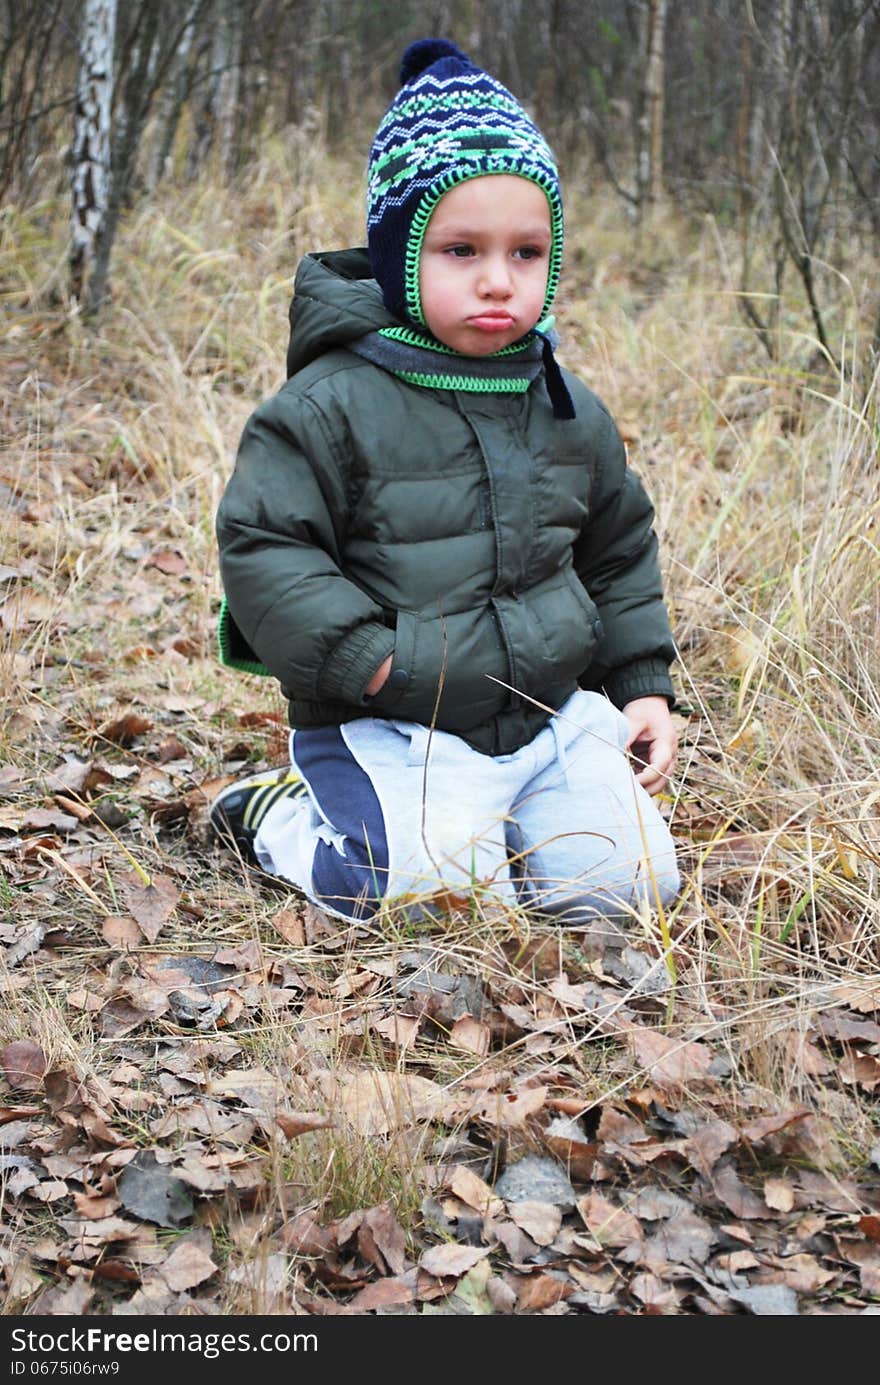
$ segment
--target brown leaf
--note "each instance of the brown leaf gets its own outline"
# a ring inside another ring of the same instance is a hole
[[[545,1273],[537,1273],[524,1278],[519,1288],[517,1299],[518,1313],[539,1313],[567,1298],[576,1291],[574,1284]]]
[[[767,1207],[763,1200],[742,1182],[731,1163],[714,1171],[711,1178],[712,1187],[718,1200],[737,1217],[749,1220],[767,1217]]]
[[[31,810],[25,814],[21,821],[21,830],[52,831],[64,834],[72,832],[79,826],[78,818],[59,809],[38,809]]]
[[[551,1245],[560,1230],[562,1219],[561,1209],[549,1203],[524,1200],[510,1204],[509,1213],[512,1220],[540,1246]]]
[[[578,1201],[577,1209],[581,1217],[593,1236],[603,1247],[624,1247],[640,1242],[643,1238],[642,1228],[637,1219],[623,1209],[613,1204],[595,1190]]]
[[[517,1092],[508,1092],[484,1096],[477,1100],[469,1112],[472,1119],[478,1119],[502,1128],[513,1129],[522,1128],[529,1117],[541,1110],[546,1100],[547,1087],[524,1088]]]
[[[376,1267],[380,1274],[401,1275],[406,1261],[406,1239],[404,1231],[397,1220],[390,1201],[368,1209],[358,1230],[358,1247],[361,1255]]]
[[[284,1225],[278,1233],[278,1240],[295,1254],[306,1256],[318,1257],[333,1253],[337,1247],[337,1237],[334,1229],[322,1227],[309,1212],[302,1212]]]
[[[466,1205],[484,1216],[497,1215],[503,1208],[503,1201],[496,1197],[491,1188],[486,1182],[465,1165],[456,1165],[451,1170],[444,1184]]]
[[[444,1089],[438,1084],[416,1074],[364,1070],[351,1075],[322,1074],[321,1079],[331,1109],[338,1111],[361,1133],[369,1136],[386,1134],[393,1129],[403,1128],[423,1119],[429,1119],[440,1111],[448,1100]]]
[[[717,1161],[736,1141],[736,1130],[727,1121],[715,1120],[698,1127],[686,1144],[686,1150],[692,1166],[705,1177],[709,1177]]]
[[[104,1196],[95,1196],[84,1193],[74,1192],[73,1199],[76,1210],[84,1220],[95,1220],[108,1217],[118,1211],[121,1205],[120,1199],[114,1195]]]
[[[630,1286],[630,1292],[645,1305],[660,1311],[675,1311],[681,1299],[681,1292],[652,1273],[641,1273],[633,1277]]]
[[[421,1025],[421,1019],[394,1013],[373,1022],[373,1028],[385,1039],[399,1049],[405,1049],[413,1043],[418,1035]]]
[[[155,568],[168,575],[181,576],[187,572],[187,561],[174,550],[168,549],[154,551],[145,562],[145,568]]]
[[[131,745],[137,737],[152,729],[152,721],[134,712],[128,712],[120,718],[101,727],[98,732],[99,736],[125,748]]]
[[[863,982],[846,984],[835,988],[832,994],[834,998],[860,1013],[880,1013],[880,982],[867,979]]]
[[[599,1149],[599,1145],[588,1141],[578,1121],[567,1116],[559,1116],[548,1125],[544,1133],[544,1142],[551,1151],[561,1162],[570,1176],[585,1182],[591,1178]]]
[[[333,1123],[332,1118],[317,1112],[278,1112],[275,1116],[275,1121],[287,1139],[292,1140],[304,1134],[318,1129],[331,1127]]]
[[[740,1134],[747,1141],[752,1144],[760,1143],[771,1135],[778,1133],[789,1126],[803,1120],[811,1114],[807,1108],[796,1108],[786,1112],[770,1116],[761,1117],[741,1127]]]
[[[681,1087],[705,1077],[713,1058],[712,1051],[704,1044],[698,1041],[690,1042],[669,1038],[655,1030],[636,1027],[630,1031],[629,1038],[636,1060],[646,1071],[648,1078],[658,1086],[671,1087]]]
[[[484,1057],[488,1054],[491,1038],[491,1030],[489,1025],[476,1019],[469,1015],[462,1015],[453,1025],[449,1033],[449,1044],[466,1052],[472,1053],[479,1057]]]
[[[271,918],[272,925],[284,940],[292,946],[300,948],[306,946],[306,936],[304,923],[301,915],[293,910],[284,909],[280,911]]]
[[[480,1261],[490,1254],[490,1249],[461,1245],[454,1243],[448,1243],[428,1249],[421,1257],[419,1263],[422,1269],[436,1278],[451,1276],[457,1277],[464,1274]]]
[[[784,1044],[788,1059],[793,1068],[809,1076],[824,1076],[833,1070],[833,1065],[817,1046],[810,1041],[804,1033],[798,1030],[790,1030],[784,1036]]]
[[[209,1255],[197,1245],[184,1241],[177,1245],[168,1258],[158,1269],[158,1273],[171,1290],[177,1292],[183,1292],[202,1283],[216,1274],[218,1268]]]
[[[872,1215],[865,1215],[860,1218],[858,1224],[859,1230],[869,1239],[876,1242],[880,1242],[880,1216]]]
[[[784,1179],[774,1178],[768,1178],[764,1183],[763,1191],[764,1199],[769,1208],[785,1213],[791,1211],[794,1205],[795,1193],[793,1186]]]
[[[130,877],[126,884],[126,897],[129,910],[148,941],[154,943],[163,925],[174,911],[180,899],[180,892],[170,877],[161,874],[153,877],[149,885],[145,885],[136,877]]]
[[[379,1308],[399,1306],[414,1302],[416,1293],[417,1271],[411,1270],[404,1275],[381,1279],[368,1285],[357,1293],[351,1301],[349,1307],[360,1313],[365,1313]]]
[[[101,927],[102,934],[106,942],[116,948],[125,949],[141,946],[143,939],[143,935],[140,929],[132,917],[128,915],[109,915],[104,918]]]
[[[845,1082],[858,1085],[868,1092],[873,1092],[880,1083],[880,1059],[867,1054],[855,1054],[848,1051],[840,1061],[838,1069]]]
[[[14,1090],[37,1091],[42,1087],[43,1077],[47,1068],[47,1061],[40,1046],[31,1040],[24,1039],[11,1042],[0,1053],[0,1061],[8,1081]]]

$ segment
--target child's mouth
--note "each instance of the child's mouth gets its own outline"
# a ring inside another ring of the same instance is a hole
[[[501,332],[510,329],[514,324],[514,319],[509,313],[486,313],[473,316],[467,319],[469,325],[485,332]]]

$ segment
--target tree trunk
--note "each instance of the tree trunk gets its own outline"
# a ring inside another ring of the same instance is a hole
[[[76,302],[82,302],[85,280],[94,262],[95,244],[106,223],[110,193],[110,145],[113,86],[113,57],[116,17],[116,0],[86,0],[81,40],[74,141],[72,155],[72,244],[70,258],[70,292]]]
[[[162,94],[157,122],[158,130],[155,151],[149,178],[149,192],[154,193],[164,175],[174,142],[188,88],[188,70],[195,24],[190,19],[185,26],[174,62],[172,75]]]
[[[667,0],[647,0],[644,79],[639,126],[639,141],[637,165],[637,193],[640,212],[646,205],[657,202],[662,194],[663,129],[664,113],[664,61]]]

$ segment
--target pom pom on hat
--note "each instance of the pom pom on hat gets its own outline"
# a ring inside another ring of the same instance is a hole
[[[423,39],[412,43],[403,53],[399,75],[399,83],[404,85],[412,81],[433,64],[443,58],[456,59],[469,67],[474,67],[470,59],[453,42],[443,39]]]

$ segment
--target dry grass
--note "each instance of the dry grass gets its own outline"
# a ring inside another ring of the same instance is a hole
[[[876,1132],[866,1098],[833,1075],[818,1083],[797,1057],[797,1039],[840,986],[867,987],[880,981],[880,776],[878,387],[866,350],[870,268],[854,252],[847,278],[827,278],[846,368],[837,374],[817,354],[803,303],[786,303],[778,360],[771,367],[738,313],[728,232],[662,215],[639,242],[610,199],[579,197],[569,196],[568,273],[560,303],[561,355],[611,405],[656,502],[668,593],[682,656],[677,678],[690,714],[668,807],[681,844],[686,890],[664,925],[652,914],[636,925],[643,946],[669,974],[667,1033],[702,1032],[735,1066],[732,1101],[808,1102],[832,1116],[844,1162],[858,1163]],[[133,707],[181,739],[191,765],[178,776],[181,791],[218,775],[241,739],[271,762],[283,758],[283,740],[273,723],[241,730],[241,714],[279,710],[275,686],[222,671],[213,658],[213,623],[220,595],[211,522],[247,413],[282,382],[291,273],[303,252],[361,241],[360,172],[301,138],[270,147],[262,164],[234,187],[169,188],[130,216],[117,247],[114,304],[94,330],[70,315],[64,296],[64,203],[7,209],[0,220],[3,416],[0,494],[15,502],[4,515],[2,561],[21,575],[0,626],[0,761],[20,768],[37,803],[62,750],[100,751],[98,728]],[[260,941],[267,964],[292,960],[270,923],[280,897],[232,871],[205,837],[168,830],[161,813],[137,812],[97,871],[74,853],[67,871],[46,855],[0,879],[7,918],[62,923],[76,942],[41,990],[10,977],[0,1037],[34,1036],[52,1061],[104,1079],[112,1050],[66,995],[105,960],[101,920],[122,910],[117,881],[127,849],[150,876],[172,865],[195,912],[179,917],[162,940],[168,951]],[[339,1128],[272,1154],[272,1207],[308,1204],[331,1216],[390,1197],[413,1220],[427,1151],[413,1138],[378,1141]],[[514,959],[549,932],[534,920],[485,910],[479,902],[434,931],[392,916],[349,940],[349,952],[308,945],[293,963],[329,995],[340,973],[428,941],[454,966],[506,984],[515,974],[527,1004],[546,988],[547,970],[517,972]],[[234,1034],[249,1061],[284,1075],[295,1105],[313,1109],[321,1100],[310,1075],[356,1053],[362,1063],[429,1071],[451,1090],[483,1065],[466,1054],[419,1047],[401,1056],[353,1042],[341,999],[335,1023],[292,1024],[268,1005]],[[637,1077],[608,1063],[607,1044],[561,1025],[553,1054],[598,1101]],[[230,1264],[267,1255],[266,1211],[230,1232]],[[541,1050],[516,1040],[491,1058],[523,1074],[541,1068]],[[183,576],[147,566],[157,549],[181,555]],[[559,966],[577,973],[577,940],[556,939]],[[229,1286],[230,1311],[249,1311],[248,1288]],[[115,806],[130,809],[123,779],[106,791]]]

